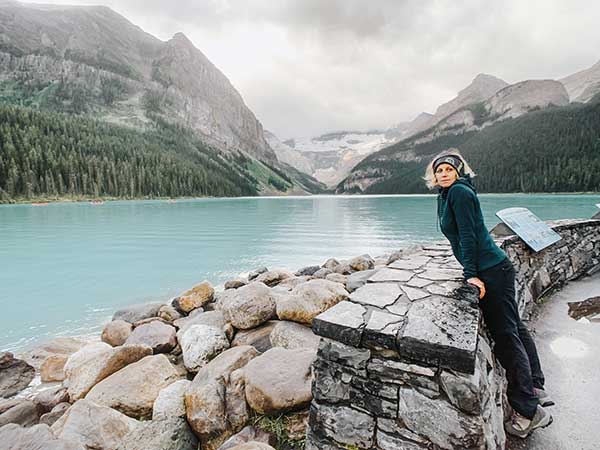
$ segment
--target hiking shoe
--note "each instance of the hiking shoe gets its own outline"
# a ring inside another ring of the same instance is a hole
[[[516,412],[514,412],[510,421],[505,424],[506,432],[514,436],[521,438],[526,438],[533,430],[540,428],[544,428],[548,426],[552,423],[553,419],[549,412],[548,412],[539,405],[538,404],[534,417],[530,420]]]
[[[555,403],[551,398],[550,396],[545,390],[537,388],[534,388],[534,391],[537,396],[539,400],[539,404],[543,407],[547,407],[555,405]]]

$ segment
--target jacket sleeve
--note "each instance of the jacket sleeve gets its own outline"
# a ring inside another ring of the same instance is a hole
[[[457,186],[449,191],[448,201],[453,211],[457,225],[459,238],[459,249],[463,266],[463,273],[466,280],[477,276],[477,247],[476,224],[476,210],[478,209],[475,193],[469,189],[461,186]]]

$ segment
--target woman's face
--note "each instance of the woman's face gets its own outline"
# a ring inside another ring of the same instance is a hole
[[[438,185],[444,188],[451,186],[458,178],[458,174],[454,167],[449,164],[443,163],[438,166],[435,172],[435,178]]]

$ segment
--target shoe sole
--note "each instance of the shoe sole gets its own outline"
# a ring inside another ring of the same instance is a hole
[[[553,423],[553,417],[550,415],[547,423],[538,425],[533,428],[526,433],[522,434],[515,431],[511,428],[506,429],[506,432],[511,435],[519,438],[524,439],[528,437],[531,433],[537,429],[542,429],[547,427]]]

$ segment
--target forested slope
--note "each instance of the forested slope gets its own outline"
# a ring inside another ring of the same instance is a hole
[[[249,170],[244,170],[246,158],[223,153],[201,143],[189,130],[157,120],[151,130],[144,132],[105,123],[89,118],[63,115],[58,113],[36,111],[11,105],[0,105],[0,198],[3,202],[47,197],[56,198],[71,196],[128,198],[190,196],[234,196],[258,194],[258,182]],[[287,184],[267,168],[274,183]]]
[[[547,108],[529,113],[516,119],[509,119],[480,130],[442,136],[428,142],[418,144],[420,136],[416,136],[369,156],[355,167],[349,177],[338,185],[337,192],[358,192],[357,181],[362,181],[365,188],[362,192],[371,194],[386,193],[418,193],[427,192],[422,178],[426,165],[435,154],[449,147],[458,147],[478,175],[476,185],[481,192],[567,192],[600,191],[600,100],[598,96],[588,103]]]

